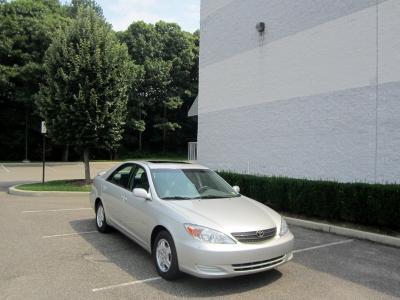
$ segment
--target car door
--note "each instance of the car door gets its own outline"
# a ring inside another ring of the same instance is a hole
[[[124,218],[125,200],[126,202],[129,187],[130,179],[134,170],[134,164],[129,163],[121,166],[114,171],[107,179],[105,183],[102,188],[102,196],[106,211],[106,212],[113,222],[122,227],[125,227],[124,223]]]
[[[130,184],[130,189],[131,191],[127,197],[126,206],[126,212],[129,216],[127,226],[130,232],[136,236],[144,245],[148,245],[150,230],[150,225],[152,221],[152,201],[141,198],[134,196],[133,191],[136,188],[142,188],[149,192],[149,183],[146,170],[141,166],[137,165],[133,173]]]

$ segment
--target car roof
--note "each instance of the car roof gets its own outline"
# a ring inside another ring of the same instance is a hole
[[[141,163],[146,165],[151,169],[209,169],[206,167],[196,163],[192,163],[184,161],[159,160],[144,160],[142,161],[130,161],[128,162],[137,163]]]

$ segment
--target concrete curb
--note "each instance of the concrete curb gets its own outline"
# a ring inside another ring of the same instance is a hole
[[[91,193],[89,192],[72,192],[52,191],[29,191],[16,189],[17,185],[15,186],[9,187],[8,192],[9,194],[21,196],[35,196],[33,197],[42,196],[49,196],[68,197],[87,196]]]
[[[340,235],[374,242],[382,244],[396,247],[400,247],[400,238],[395,237],[386,235],[379,234],[358,230],[323,223],[286,217],[285,218],[288,224],[306,228]]]

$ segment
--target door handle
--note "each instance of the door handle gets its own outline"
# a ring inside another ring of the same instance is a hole
[[[123,195],[122,194],[121,198],[125,203],[127,200],[127,196]]]

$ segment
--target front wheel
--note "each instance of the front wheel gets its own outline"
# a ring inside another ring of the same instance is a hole
[[[167,231],[161,231],[157,236],[154,243],[153,248],[153,261],[155,265],[157,271],[159,275],[163,278],[167,280],[173,280],[179,278],[182,274],[179,269],[178,262],[175,245],[171,236]]]
[[[101,202],[97,205],[96,210],[96,226],[98,231],[102,233],[105,233],[110,231],[110,228],[106,221],[106,217],[104,207],[102,203]]]

